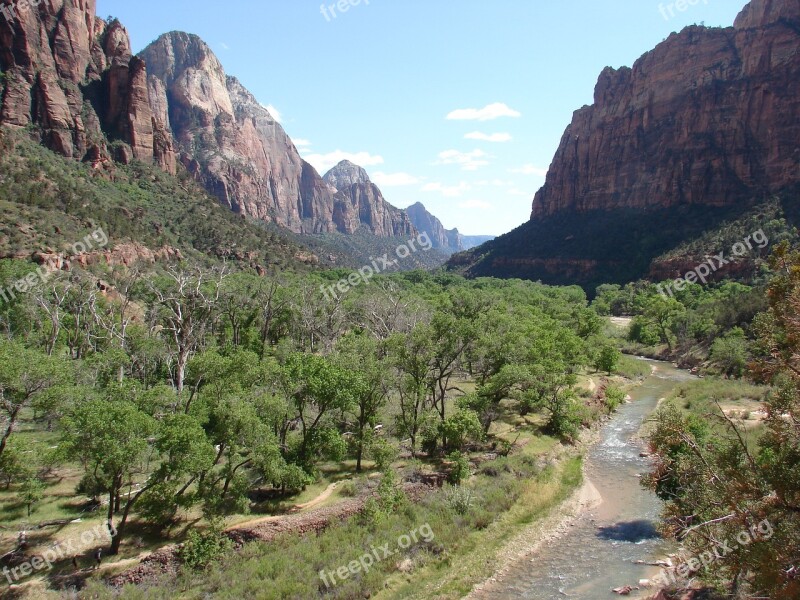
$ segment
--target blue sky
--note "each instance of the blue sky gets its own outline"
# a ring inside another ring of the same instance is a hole
[[[528,220],[533,196],[544,181],[544,175],[574,110],[592,102],[594,86],[603,67],[631,65],[640,55],[688,24],[705,22],[708,26],[729,26],[746,1],[737,0],[686,0],[682,12],[669,0],[369,0],[350,6],[346,12],[323,10],[320,0],[98,0],[98,15],[119,17],[131,34],[134,51],[139,51],[165,31],[178,30],[198,34],[210,45],[229,74],[238,77],[264,105],[271,106],[305,158],[322,172],[344,157],[363,165],[391,203],[402,208],[421,200],[445,225],[468,234],[502,234]]]

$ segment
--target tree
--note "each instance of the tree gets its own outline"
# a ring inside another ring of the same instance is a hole
[[[151,447],[147,440],[156,428],[156,421],[141,411],[130,401],[115,398],[114,400],[96,400],[80,402],[63,422],[64,432],[61,446],[67,457],[81,462],[86,473],[91,473],[108,493],[109,500],[107,518],[109,531],[114,532],[114,516],[119,511],[124,487],[133,485],[135,476],[146,473],[147,455]],[[145,485],[138,493],[128,495],[123,518],[112,541],[112,555],[118,551],[127,517],[134,502],[151,486]]]
[[[211,466],[213,451],[203,429],[194,417],[186,415],[170,415],[160,422],[140,410],[134,403],[120,397],[112,397],[108,399],[80,401],[62,423],[64,430],[60,448],[66,457],[81,462],[86,474],[92,478],[97,489],[103,490],[108,494],[109,502],[107,517],[109,531],[114,533],[110,553],[117,554],[123,539],[132,509],[143,496],[158,488],[176,490],[185,477],[194,477]],[[180,493],[160,496],[164,502],[177,503]],[[117,514],[122,514],[115,528],[114,519]]]
[[[667,344],[670,352],[674,351],[674,342],[672,329],[676,319],[685,312],[685,306],[673,298],[666,298],[657,294],[646,297],[643,301],[643,316],[646,321],[652,323],[658,330],[662,342]]]
[[[740,378],[744,374],[748,361],[748,344],[744,332],[741,328],[735,327],[723,336],[717,339],[713,344],[710,351],[710,360],[721,369],[726,376]]]
[[[595,368],[599,371],[603,371],[611,375],[617,368],[622,355],[618,349],[609,344],[605,344],[600,349],[595,359]]]
[[[755,321],[757,359],[751,372],[756,379],[773,387],[766,400],[764,428],[757,440],[749,440],[747,430],[726,414],[719,405],[709,414],[684,416],[674,405],[661,408],[649,441],[656,459],[655,470],[642,482],[665,499],[664,530],[681,540],[690,552],[704,552],[722,540],[734,540],[745,531],[749,541],[700,574],[707,581],[727,587],[733,596],[744,590],[749,597],[800,598],[800,427],[800,331],[800,256],[785,245],[778,247],[769,265],[777,272],[768,292],[769,310]]]
[[[446,450],[460,451],[468,440],[481,440],[483,433],[483,427],[476,412],[467,408],[461,408],[443,422],[440,425],[441,436]]]
[[[0,413],[3,418],[3,429],[0,433],[0,460],[3,455],[9,439],[14,431],[22,410],[32,405],[38,398],[42,398],[48,390],[57,384],[68,380],[68,371],[66,365],[59,359],[48,357],[27,348],[16,342],[0,339]]]
[[[298,458],[303,466],[310,467],[313,461],[312,457],[329,450],[334,454],[339,450],[342,440],[330,423],[330,419],[333,415],[351,410],[359,394],[363,391],[364,381],[354,373],[339,367],[326,358],[308,354],[295,353],[290,355],[282,371],[282,385],[288,399],[293,403],[301,425],[301,439],[298,451]]]
[[[151,317],[153,321],[159,323],[171,343],[174,360],[173,384],[179,396],[184,390],[185,371],[189,360],[205,340],[205,336],[215,319],[222,283],[225,278],[225,270],[207,272],[198,268],[191,272],[169,269],[167,278],[150,281],[149,289],[155,300]]]
[[[400,411],[396,418],[400,435],[410,437],[412,455],[416,456],[417,440],[428,394],[430,388],[429,383],[430,363],[434,349],[429,327],[419,323],[410,334],[398,334],[391,337],[388,342],[391,359],[397,375],[396,386],[399,396],[399,405]]]
[[[18,496],[20,500],[27,508],[27,516],[30,518],[34,505],[44,498],[45,485],[38,477],[30,476],[23,481],[18,492]]]
[[[337,354],[334,360],[344,368],[348,369],[359,380],[354,382],[355,401],[354,408],[357,429],[355,433],[356,451],[356,471],[361,473],[364,450],[369,443],[372,430],[376,424],[379,412],[387,403],[389,390],[387,383],[389,367],[386,360],[384,344],[375,338],[368,338],[364,336],[351,335],[344,337],[337,346]]]

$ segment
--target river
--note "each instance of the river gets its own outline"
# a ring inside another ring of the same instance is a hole
[[[657,535],[655,527],[662,505],[656,496],[642,488],[638,476],[649,469],[649,460],[640,456],[645,446],[635,438],[645,420],[652,414],[661,398],[666,397],[677,384],[693,377],[667,363],[647,361],[657,369],[642,384],[631,392],[632,402],[624,405],[601,429],[599,441],[587,453],[585,472],[602,497],[602,502],[579,517],[564,535],[539,550],[533,557],[518,562],[480,597],[495,600],[514,598],[541,600],[568,598],[579,600],[599,600],[619,597],[610,590],[627,585],[636,586],[640,580],[654,577],[660,570],[635,561],[653,562],[662,558],[671,546]],[[629,598],[648,597],[654,593],[650,591],[630,594]]]

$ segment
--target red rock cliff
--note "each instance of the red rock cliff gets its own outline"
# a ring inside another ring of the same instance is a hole
[[[577,110],[563,137],[543,187],[533,201],[532,220],[564,213],[623,208],[646,209],[684,205],[727,206],[777,191],[800,180],[800,2],[796,0],[754,0],[741,12],[733,28],[717,29],[690,27],[674,35],[638,60],[632,68],[606,69],[599,78],[593,105]]]
[[[4,15],[0,19],[0,66],[3,72],[0,124],[15,127],[34,126],[47,146],[65,156],[81,160],[96,159],[111,154],[105,140],[124,143],[115,145],[115,158],[124,162],[134,158],[145,161],[154,161],[167,171],[175,172],[175,159],[170,135],[154,117],[149,101],[146,68],[141,60],[132,55],[127,31],[117,21],[109,24],[96,17],[95,0],[42,0],[35,8],[27,3],[14,3],[3,0]]]

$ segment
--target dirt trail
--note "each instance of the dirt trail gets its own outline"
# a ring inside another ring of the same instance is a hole
[[[229,531],[252,528],[264,523],[273,522],[283,519],[289,514],[295,514],[302,511],[314,508],[325,502],[331,497],[339,482],[330,484],[320,495],[308,502],[296,505],[289,510],[286,514],[263,517],[235,524],[225,528],[225,531]]]

